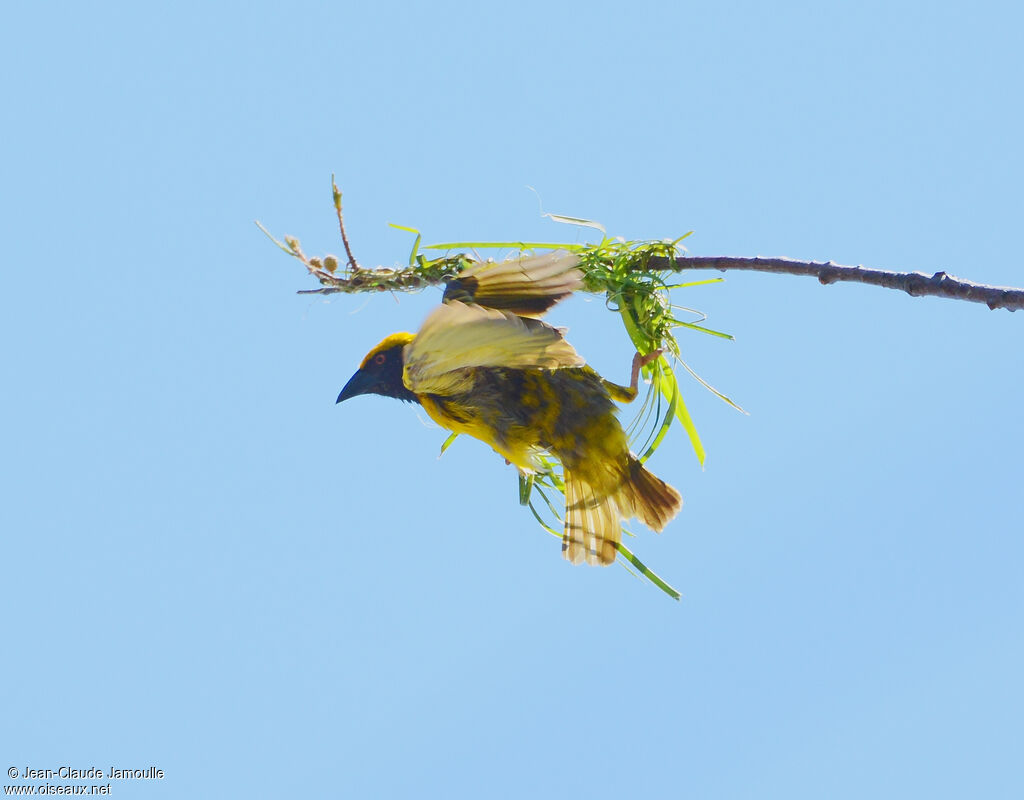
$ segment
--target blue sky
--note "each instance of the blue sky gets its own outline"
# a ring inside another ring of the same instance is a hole
[[[443,434],[412,407],[381,398],[333,401],[367,349],[390,331],[416,328],[439,295],[319,298],[294,294],[311,283],[252,224],[299,236],[309,253],[339,252],[328,182],[337,173],[353,245],[363,264],[403,264],[412,241],[387,222],[419,227],[428,240],[586,238],[541,217],[541,210],[592,218],[626,238],[691,236],[692,254],[778,255],[956,275],[1020,287],[1022,12],[1012,3],[598,3],[438,4],[35,4],[8,8],[0,60],[6,121],[0,176],[4,247],[0,309],[4,372],[0,514],[4,551],[0,598],[9,639],[1,667],[3,768],[160,767],[164,780],[113,785],[113,797],[320,796],[1019,797],[1024,788],[1021,478],[1024,317],[986,307],[789,277],[729,273],[725,283],[676,294],[736,341],[681,335],[688,363],[751,412],[744,418],[690,381],[683,388],[709,454],[702,471],[680,434],[669,439],[651,466],[684,493],[685,509],[661,536],[642,530],[632,549],[684,593],[678,604],[621,569],[572,568],[517,502],[515,474],[481,443],[460,439],[438,460]],[[587,360],[611,379],[625,379],[632,351],[600,300],[572,299],[552,316]]]

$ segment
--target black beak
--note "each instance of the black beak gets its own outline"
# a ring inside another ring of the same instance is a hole
[[[374,385],[375,378],[362,370],[355,373],[346,384],[338,396],[336,403],[340,403],[355,396],[372,392]]]

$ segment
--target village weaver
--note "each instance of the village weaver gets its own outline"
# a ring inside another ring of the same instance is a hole
[[[629,403],[636,395],[639,370],[661,352],[635,356],[629,388],[606,381],[588,366],[564,338],[564,332],[535,318],[582,285],[582,274],[576,267],[579,257],[561,250],[536,256],[470,265],[446,285],[443,304],[428,316],[418,333],[394,333],[373,348],[337,397],[339,403],[357,395],[372,393],[418,403],[437,424],[455,433],[466,433],[488,444],[524,474],[537,471],[536,453],[547,450],[563,464],[566,501],[562,554],[569,562],[608,565],[616,559],[622,520],[635,517],[659,533],[683,505],[678,491],[648,471],[630,451],[613,399]]]

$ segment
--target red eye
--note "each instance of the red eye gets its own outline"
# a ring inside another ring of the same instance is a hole
[[[378,353],[374,358],[374,362],[379,365],[384,364],[386,360],[386,355],[383,353]]]

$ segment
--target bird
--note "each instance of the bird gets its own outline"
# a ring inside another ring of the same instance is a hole
[[[562,463],[566,502],[561,555],[573,564],[607,565],[615,562],[624,519],[635,518],[660,533],[683,505],[679,491],[647,470],[630,449],[613,401],[630,402],[636,395],[640,369],[662,354],[660,350],[634,357],[629,387],[607,381],[591,368],[565,339],[565,329],[553,327],[538,318],[554,305],[584,285],[577,254],[557,250],[499,261],[472,262],[447,283],[441,304],[428,315],[417,333],[394,332],[371,349],[339,394],[336,403],[369,393],[420,404],[430,418],[444,429],[483,441],[525,475],[539,471],[538,453],[548,452]]]

